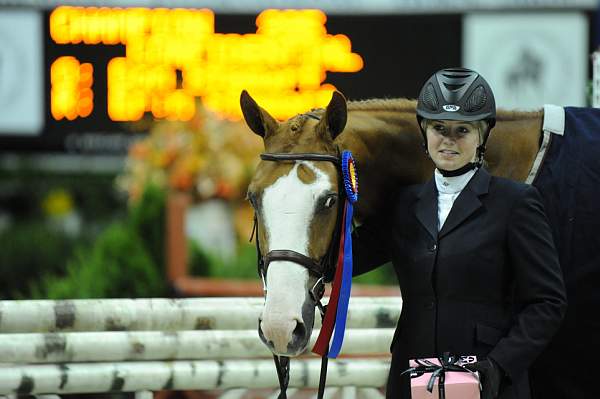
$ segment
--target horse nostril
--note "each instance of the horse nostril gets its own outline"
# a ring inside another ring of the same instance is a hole
[[[301,339],[305,337],[306,333],[306,328],[303,322],[298,321],[296,326],[292,334],[292,341],[294,342]]]

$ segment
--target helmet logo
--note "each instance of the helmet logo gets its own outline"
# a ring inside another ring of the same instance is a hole
[[[442,108],[446,111],[451,112],[455,112],[459,110],[460,108],[461,107],[456,105],[450,104],[448,105],[444,105]]]

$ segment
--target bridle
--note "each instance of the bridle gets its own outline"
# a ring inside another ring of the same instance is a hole
[[[337,222],[332,240],[325,255],[321,259],[317,260],[292,250],[272,250],[263,256],[260,249],[257,214],[254,215],[254,225],[251,238],[256,234],[257,262],[258,275],[262,278],[265,296],[267,291],[266,278],[269,264],[273,261],[289,261],[305,267],[310,274],[318,279],[308,291],[323,319],[327,308],[321,302],[325,289],[325,284],[332,281],[336,266],[339,249],[339,238],[341,233],[345,191],[342,186],[341,169],[341,157],[336,155],[313,153],[264,153],[259,156],[265,161],[281,162],[288,161],[322,161],[334,163],[339,173],[337,207]],[[274,355],[273,356],[277,371],[280,387],[280,393],[277,399],[287,399],[286,392],[289,380],[289,357]],[[328,356],[322,356],[322,362],[318,395],[319,399],[323,398],[326,377]],[[339,149],[335,150],[339,155]],[[310,114],[306,115],[317,118]]]
[[[321,285],[332,281],[338,252],[336,248],[338,244],[336,238],[339,238],[341,223],[337,223],[333,238],[325,255],[318,261],[301,253],[291,250],[272,250],[262,257],[261,254],[259,240],[257,216],[255,212],[253,235],[256,233],[257,258],[258,275],[262,278],[266,293],[266,276],[269,264],[273,261],[290,261],[305,267],[310,274],[317,278],[317,285]],[[326,154],[308,153],[264,153],[260,155],[262,160],[278,162],[303,160],[306,161],[324,161],[333,163],[339,171],[341,167],[341,160],[339,156]],[[337,217],[340,222],[343,209],[343,195],[346,194],[338,182]],[[314,297],[316,304],[320,303],[322,292],[318,295],[313,295],[319,292],[310,292]]]

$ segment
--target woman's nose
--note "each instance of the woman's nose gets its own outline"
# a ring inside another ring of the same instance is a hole
[[[443,137],[443,142],[448,143],[454,143],[455,141],[455,137],[453,135],[449,134],[445,134]]]

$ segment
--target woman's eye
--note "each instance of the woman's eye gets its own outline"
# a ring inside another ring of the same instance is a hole
[[[469,130],[467,128],[463,127],[459,127],[458,132],[461,134],[465,134],[469,132]]]
[[[439,132],[443,132],[445,129],[446,128],[442,125],[434,125],[434,129]]]

